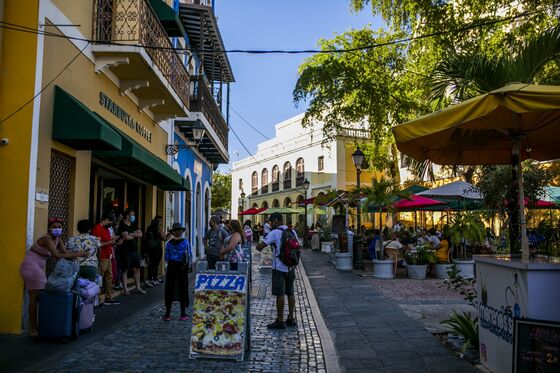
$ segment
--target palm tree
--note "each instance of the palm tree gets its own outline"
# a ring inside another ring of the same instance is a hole
[[[364,214],[373,209],[378,211],[380,215],[379,221],[380,241],[383,242],[383,232],[381,215],[384,209],[388,212],[394,212],[393,203],[400,198],[409,198],[410,194],[404,191],[398,183],[384,177],[380,177],[378,178],[372,178],[370,185],[365,185],[360,187],[359,193],[365,196],[365,203]],[[384,258],[383,245],[381,245],[381,258]],[[373,224],[375,227],[375,220]]]

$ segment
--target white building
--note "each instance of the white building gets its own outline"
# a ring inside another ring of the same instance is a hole
[[[307,198],[315,197],[332,189],[347,190],[356,184],[357,176],[351,155],[356,149],[355,142],[369,138],[369,134],[366,130],[351,128],[346,129],[336,140],[324,142],[322,126],[318,124],[304,128],[301,124],[303,113],[275,125],[275,137],[260,144],[255,155],[235,162],[232,168],[232,217],[237,217],[241,209],[245,210],[252,207],[297,207],[296,202],[306,199],[303,183],[306,178],[310,183]],[[361,178],[362,182],[368,182],[374,174],[363,170]],[[308,216],[307,224],[310,225],[314,220],[312,216]],[[240,198],[243,192],[245,196],[243,202]]]

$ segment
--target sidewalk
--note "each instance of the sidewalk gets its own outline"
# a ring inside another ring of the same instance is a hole
[[[354,273],[337,271],[332,264],[328,263],[328,254],[306,250],[303,255],[303,263],[316,298],[335,345],[341,368],[347,372],[479,372],[473,366],[457,357],[440,343],[417,321],[406,315],[394,301],[384,296],[368,282],[369,278],[361,277]]]
[[[326,331],[318,328],[313,312],[312,295],[307,293],[303,267],[298,268],[296,288],[297,305],[296,310],[297,328],[270,332],[265,326],[275,318],[275,302],[271,294],[271,275],[270,270],[259,271],[255,266],[253,270],[252,325],[252,350],[243,362],[203,359],[189,360],[190,322],[178,321],[178,306],[174,305],[173,322],[164,322],[159,318],[164,312],[163,300],[146,308],[133,317],[121,316],[125,320],[111,331],[96,338],[90,338],[87,344],[72,341],[69,346],[75,344],[75,348],[65,349],[59,353],[30,367],[28,371],[40,372],[113,371],[137,371],[162,372],[175,371],[204,372],[217,371],[221,373],[250,371],[255,372],[327,372],[327,364],[320,334]],[[329,371],[336,372],[338,367],[329,367]],[[33,357],[33,350],[29,349],[28,356]],[[259,254],[255,254],[255,263],[258,263]],[[332,345],[324,350],[335,351]],[[189,315],[193,310],[189,308]]]

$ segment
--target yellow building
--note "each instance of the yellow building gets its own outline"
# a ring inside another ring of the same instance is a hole
[[[165,130],[161,123],[171,118],[188,116],[190,76],[194,67],[189,65],[186,58],[174,52],[169,37],[182,26],[174,21],[169,5],[153,3],[160,0],[53,0],[29,1],[7,0],[0,3],[0,14],[4,22],[18,26],[0,29],[0,139],[0,167],[3,177],[0,187],[0,243],[3,266],[0,279],[0,333],[20,333],[24,327],[24,287],[18,271],[27,249],[37,238],[46,233],[48,217],[64,218],[64,236],[75,234],[77,220],[88,218],[97,223],[103,211],[135,208],[139,227],[144,229],[155,214],[165,215],[164,190],[188,190],[185,180],[169,166],[165,147],[174,136],[172,128]]]

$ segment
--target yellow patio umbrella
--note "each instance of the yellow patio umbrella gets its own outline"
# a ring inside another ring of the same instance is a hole
[[[448,108],[397,126],[393,130],[397,146],[400,151],[420,161],[428,159],[441,165],[462,164],[472,165],[511,164],[519,168],[518,177],[520,214],[523,260],[528,260],[529,255],[524,210],[524,201],[520,162],[528,158],[542,161],[560,158],[560,86],[543,86],[523,84],[510,84],[499,89],[452,106]]]

